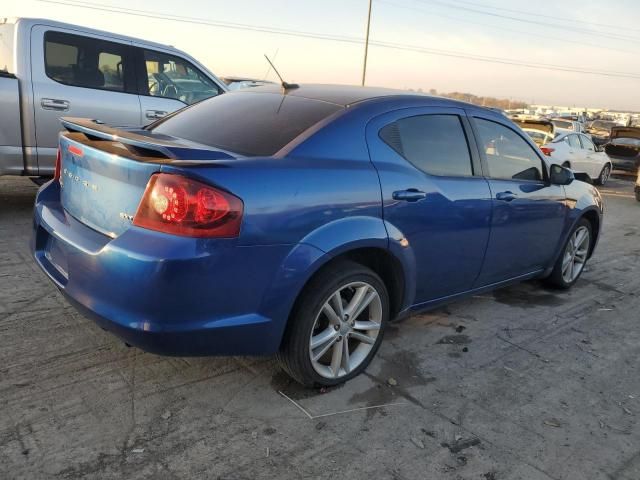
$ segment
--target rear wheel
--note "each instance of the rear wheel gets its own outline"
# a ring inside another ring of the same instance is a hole
[[[596,181],[597,185],[604,186],[608,180],[611,174],[611,166],[610,164],[606,164],[603,168],[599,176]]]
[[[569,237],[565,245],[562,253],[559,257],[550,276],[546,280],[550,285],[563,289],[567,289],[574,285],[582,273],[586,264],[590,250],[592,241],[592,230],[591,223],[587,220],[583,218],[579,222]]]
[[[309,284],[302,293],[291,316],[278,359],[284,370],[300,383],[306,386],[330,386],[342,383],[356,376],[367,367],[380,345],[389,315],[389,303],[387,290],[381,279],[371,270],[357,263],[345,261],[321,271]]]

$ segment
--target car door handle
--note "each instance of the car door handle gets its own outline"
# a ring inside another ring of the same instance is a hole
[[[68,111],[70,107],[70,102],[66,100],[46,98],[41,98],[41,107],[46,110],[64,111]]]
[[[402,190],[393,192],[392,197],[394,200],[398,200],[411,202],[415,202],[427,198],[427,193],[420,191],[416,189],[408,189],[406,190]]]
[[[146,118],[149,119],[158,119],[162,118],[167,115],[168,111],[152,110],[146,110]]]
[[[517,195],[510,191],[505,191],[507,192],[500,192],[496,194],[496,199],[498,200],[505,201],[509,202],[517,198]]]

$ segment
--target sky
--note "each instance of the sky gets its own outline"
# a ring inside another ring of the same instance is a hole
[[[443,92],[459,91],[542,104],[632,110],[640,111],[640,64],[637,60],[640,41],[640,1],[636,0],[527,0],[373,0],[366,85]],[[270,55],[287,82],[361,84],[368,0],[240,0],[137,0],[133,2],[118,0],[3,0],[0,16],[48,18],[127,35],[172,45],[189,53],[219,76],[246,76],[276,80],[263,55]],[[196,24],[148,17],[152,15],[187,17],[219,25]],[[636,78],[561,71],[557,68],[630,75]],[[114,9],[129,9],[129,14],[83,8],[79,4]],[[555,70],[531,68],[511,63],[555,65]],[[260,29],[287,31],[287,35],[255,30]],[[291,36],[292,31],[323,38]],[[491,62],[459,57],[490,57]],[[132,9],[147,16],[131,15]]]

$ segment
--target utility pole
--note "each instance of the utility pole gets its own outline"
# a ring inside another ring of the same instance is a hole
[[[366,33],[365,43],[364,60],[362,78],[362,86],[364,86],[366,78],[367,61],[369,41],[370,25],[371,21],[372,1],[374,0],[369,0]]]

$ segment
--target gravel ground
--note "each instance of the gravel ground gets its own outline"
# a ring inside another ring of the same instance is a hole
[[[607,208],[604,236],[582,279],[570,293],[548,290],[535,281],[461,301],[391,326],[378,356],[365,374],[344,386],[326,391],[304,391],[289,380],[269,358],[164,358],[128,347],[75,312],[31,261],[28,246],[35,187],[28,179],[4,177],[0,179],[0,479],[152,479],[202,478],[241,479],[273,478],[430,479],[621,479],[640,479],[640,374],[639,277],[640,249],[640,205],[633,198],[633,182],[615,179],[603,190]]]

